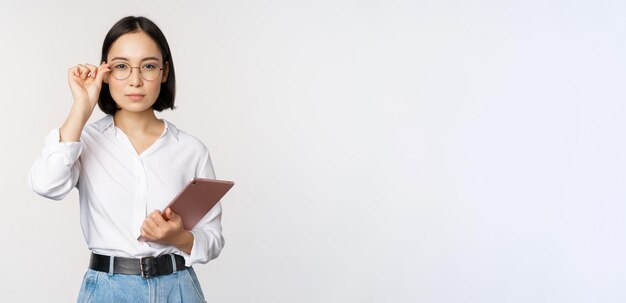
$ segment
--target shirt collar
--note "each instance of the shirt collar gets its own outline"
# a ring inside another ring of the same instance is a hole
[[[114,121],[113,116],[109,114],[104,117],[96,122],[95,121],[95,125],[100,132],[103,133],[108,129],[112,129],[111,130],[115,136],[116,130],[114,126]],[[160,119],[165,122],[165,133],[171,133],[178,143],[178,137],[179,131],[175,125],[164,119]]]

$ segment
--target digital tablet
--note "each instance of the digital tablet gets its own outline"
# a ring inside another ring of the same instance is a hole
[[[193,178],[186,186],[162,211],[163,215],[168,207],[182,218],[183,222],[183,226],[185,230],[191,230],[221,199],[234,185],[233,181],[218,180],[201,178]]]

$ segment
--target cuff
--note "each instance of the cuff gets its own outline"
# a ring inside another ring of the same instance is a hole
[[[71,166],[77,159],[79,157],[82,150],[82,142],[60,142],[60,132],[59,127],[50,131],[50,133],[46,136],[45,141],[45,146],[43,150],[43,155],[46,157],[56,153],[59,153],[63,155],[63,164],[67,166]]]
[[[180,250],[180,254],[185,260],[185,266],[189,267],[195,263],[202,263],[202,259],[206,259],[207,252],[207,248],[202,244],[207,242],[204,234],[200,231],[194,230],[189,231],[192,233],[194,239],[190,255],[185,252]]]

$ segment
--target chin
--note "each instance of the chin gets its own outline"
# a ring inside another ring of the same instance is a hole
[[[142,112],[149,110],[152,110],[152,106],[147,107],[145,106],[120,106],[119,108],[127,112],[139,113]]]

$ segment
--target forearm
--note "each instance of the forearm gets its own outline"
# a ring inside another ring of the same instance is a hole
[[[194,238],[193,234],[190,231],[184,230],[174,239],[173,247],[174,246],[180,250],[188,254],[191,254],[191,251],[193,246]]]
[[[89,106],[81,102],[74,102],[71,109],[69,114],[64,123],[59,130],[60,134],[60,142],[79,142],[82,131],[84,127],[92,113],[92,110],[89,109]]]

